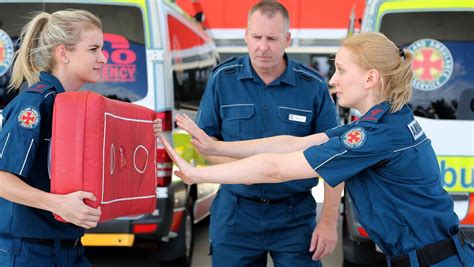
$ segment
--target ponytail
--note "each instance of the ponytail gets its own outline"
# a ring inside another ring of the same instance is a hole
[[[35,62],[35,54],[43,52],[49,48],[47,47],[39,47],[38,42],[39,42],[41,33],[48,22],[51,15],[47,13],[43,12],[37,15],[24,27],[20,37],[21,45],[19,49],[15,54],[15,58],[11,80],[9,86],[10,90],[17,90],[25,79],[29,86],[38,81],[39,71],[46,70],[42,64],[37,64],[41,62]]]
[[[400,110],[405,104],[409,102],[412,94],[412,83],[413,73],[412,69],[413,55],[410,51],[404,51],[404,56],[401,58],[402,60],[399,66],[392,71],[384,75],[386,83],[382,88],[382,98],[388,101],[391,105],[391,111],[394,112]]]

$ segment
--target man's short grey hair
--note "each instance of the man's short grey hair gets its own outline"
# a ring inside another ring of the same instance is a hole
[[[270,17],[268,18],[273,18],[277,13],[281,14],[284,20],[284,24],[285,32],[286,34],[289,30],[289,28],[290,22],[289,15],[287,10],[283,5],[276,1],[268,0],[262,0],[262,1],[253,6],[250,10],[248,14],[248,23],[249,25],[250,17],[257,11],[258,11],[263,15]]]

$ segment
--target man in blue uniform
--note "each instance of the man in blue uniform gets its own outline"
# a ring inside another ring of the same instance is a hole
[[[431,143],[414,117],[413,113],[407,104],[411,94],[412,68],[413,54],[399,48],[383,34],[368,32],[352,36],[343,41],[335,60],[336,71],[329,82],[335,87],[341,107],[355,108],[364,114],[359,121],[305,137],[280,136],[240,142],[215,142],[183,118],[179,119],[178,124],[193,135],[198,148],[216,155],[236,157],[244,159],[226,164],[196,169],[179,157],[164,137],[160,137],[166,149],[179,168],[178,176],[188,184],[207,182],[218,182],[226,184],[267,182],[276,183],[319,176],[333,186],[344,182],[361,224],[375,242],[387,256],[388,264],[395,267],[446,267],[457,266],[474,267],[474,248],[459,228],[459,220],[453,209],[453,202],[448,193],[442,188],[440,170]]]
[[[284,134],[299,136],[304,136],[330,129],[338,124],[335,108],[323,79],[312,70],[289,59],[283,50],[290,45],[289,21],[288,13],[282,5],[276,2],[261,2],[253,7],[249,14],[248,26],[245,37],[249,51],[249,56],[230,59],[214,69],[201,103],[197,121],[199,126],[209,135],[224,141],[248,140]],[[247,185],[223,185],[211,208],[210,240],[213,266],[266,266],[267,252],[271,255],[276,266],[320,266],[319,259],[333,251],[337,241],[337,228],[338,210],[342,186],[333,189],[325,185],[325,194],[322,218],[316,229],[316,205],[310,191],[317,183],[316,178],[279,184]],[[212,163],[221,163],[232,159],[220,157],[208,157]]]

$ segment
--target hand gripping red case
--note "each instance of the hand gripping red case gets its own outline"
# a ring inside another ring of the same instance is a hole
[[[52,135],[51,158],[51,192],[57,194],[66,194],[80,190],[94,193],[98,201],[86,200],[86,204],[94,208],[100,206],[102,213],[100,222],[123,216],[151,213],[156,207],[156,139],[153,133],[153,121],[155,117],[154,111],[141,106],[109,99],[96,93],[83,91],[84,92],[66,92],[57,95],[54,106]],[[63,221],[60,217],[56,215],[57,219]]]

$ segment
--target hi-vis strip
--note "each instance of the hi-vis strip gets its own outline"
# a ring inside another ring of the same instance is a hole
[[[443,185],[446,190],[450,192],[474,192],[474,156],[438,156],[438,160],[440,168],[442,180]]]

